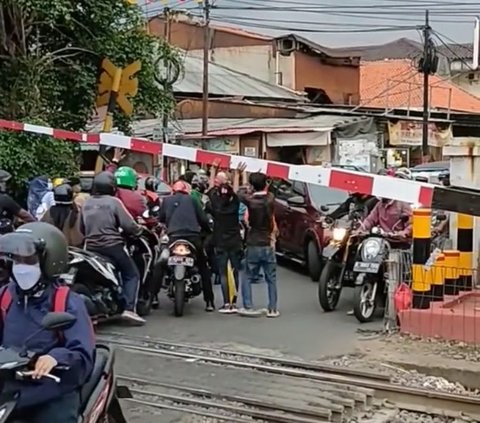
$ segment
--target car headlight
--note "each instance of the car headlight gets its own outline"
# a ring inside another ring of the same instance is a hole
[[[336,241],[340,242],[341,241],[345,238],[347,231],[347,229],[345,228],[334,228],[333,231],[333,240]]]
[[[364,244],[362,250],[362,255],[364,260],[371,260],[373,259],[379,254],[381,247],[380,241],[376,239],[368,239]]]

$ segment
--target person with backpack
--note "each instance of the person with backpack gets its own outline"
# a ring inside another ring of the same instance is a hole
[[[22,208],[7,192],[7,185],[11,178],[11,174],[9,172],[0,169],[0,220],[7,220],[13,223],[15,218],[19,219],[26,223],[36,221],[32,214]]]
[[[86,383],[93,369],[95,352],[95,338],[92,324],[83,300],[80,296],[59,284],[57,276],[66,271],[68,264],[68,250],[67,241],[61,231],[52,225],[42,222],[34,222],[23,225],[15,231],[0,237],[0,258],[9,261],[11,265],[11,279],[8,285],[0,289],[1,331],[1,347],[19,349],[26,348],[37,355],[31,374],[31,380],[15,381],[7,381],[3,389],[20,393],[13,418],[31,423],[77,423],[81,407],[80,390],[81,386]],[[51,311],[58,312],[68,312],[77,318],[73,325],[61,331],[39,331],[43,317]],[[53,374],[61,378],[59,383],[44,376]],[[61,366],[62,370],[55,371],[57,366]]]

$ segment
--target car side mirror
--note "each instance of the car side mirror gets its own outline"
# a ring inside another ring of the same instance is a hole
[[[324,205],[323,204],[320,208],[321,211],[324,212],[328,212],[330,210],[328,206]]]
[[[41,324],[43,329],[50,330],[67,329],[72,326],[76,322],[77,318],[73,315],[67,312],[48,312],[42,320]]]
[[[293,196],[287,200],[287,203],[292,206],[300,207],[305,205],[305,201],[303,197],[301,196]]]

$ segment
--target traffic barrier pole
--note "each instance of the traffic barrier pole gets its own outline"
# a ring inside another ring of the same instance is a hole
[[[459,261],[459,273],[458,284],[460,290],[472,291],[473,259],[473,236],[474,220],[473,216],[462,214],[457,214],[457,248],[460,252]]]
[[[412,307],[416,309],[426,309],[430,306],[432,278],[433,268],[426,269],[425,266],[430,256],[431,242],[431,209],[425,209],[421,208],[413,210],[413,247],[412,270],[412,290],[413,296]]]
[[[459,264],[460,252],[457,250],[445,250],[443,253],[445,257],[445,286],[444,295],[457,295],[459,292],[458,282],[459,270]]]
[[[445,271],[445,254],[439,254],[436,259],[433,266],[432,271],[432,278],[431,295],[432,301],[442,301],[444,298]]]

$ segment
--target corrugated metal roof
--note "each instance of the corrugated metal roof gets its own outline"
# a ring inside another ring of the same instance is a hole
[[[245,74],[236,71],[214,63],[210,61],[209,70],[209,96],[235,97],[284,100],[289,101],[306,101],[304,95],[279,86],[273,85]],[[186,54],[184,64],[184,74],[174,85],[174,92],[187,94],[196,93],[202,93],[203,59],[187,55]]]
[[[256,132],[304,132],[325,131],[343,127],[353,124],[372,119],[368,117],[363,117],[332,115],[321,115],[311,117],[295,119],[296,118],[267,118],[257,119],[245,118],[241,119],[221,118],[208,119],[208,131],[210,136],[231,135],[241,135]],[[176,122],[170,128],[177,134],[194,135],[201,134],[202,124],[202,119],[184,119]],[[161,120],[154,119],[138,121],[134,123],[134,136],[151,138],[156,131],[161,127]]]

